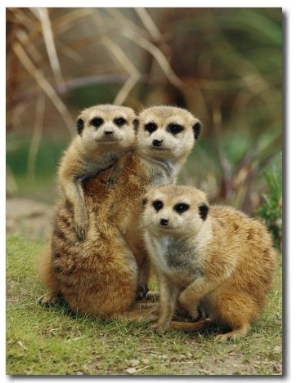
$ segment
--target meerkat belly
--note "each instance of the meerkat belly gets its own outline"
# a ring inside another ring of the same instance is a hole
[[[171,280],[174,280],[174,283],[178,284],[179,282],[183,287],[191,283],[202,274],[197,261],[197,253],[192,245],[184,241],[178,241],[168,237],[159,239],[156,244],[157,251],[156,255],[159,266],[160,270]]]

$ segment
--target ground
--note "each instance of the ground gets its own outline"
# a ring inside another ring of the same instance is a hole
[[[133,326],[116,323],[103,323],[91,318],[71,318],[65,314],[65,308],[57,306],[52,309],[47,309],[36,304],[36,296],[44,292],[44,288],[39,281],[34,268],[35,260],[47,237],[53,214],[53,207],[39,202],[17,198],[8,198],[6,206],[7,248],[7,374],[12,375],[48,375],[218,375],[282,375],[282,303],[281,268],[280,262],[276,274],[274,288],[269,298],[268,306],[259,319],[253,326],[248,336],[235,342],[220,344],[214,342],[212,333],[203,336],[198,334],[189,334],[170,331],[163,337],[157,337],[151,330],[150,325],[141,326]],[[50,364],[45,366],[46,359]]]
[[[45,239],[51,225],[53,213],[53,207],[43,203],[28,199],[12,197],[6,200],[6,234],[12,234],[17,232],[23,234],[27,237],[36,240]]]

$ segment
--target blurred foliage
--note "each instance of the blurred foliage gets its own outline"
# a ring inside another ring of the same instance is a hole
[[[282,250],[282,170],[280,165],[274,166],[270,171],[263,173],[268,187],[268,194],[263,194],[264,203],[258,208],[256,212],[266,223],[269,229],[273,236],[274,242],[279,249]]]
[[[130,105],[138,111],[147,106],[158,104],[169,104],[185,107],[202,120],[204,128],[200,138],[181,175],[180,181],[203,188],[208,192],[211,202],[228,203],[251,214],[263,203],[262,194],[266,187],[266,181],[263,174],[271,168],[277,156],[282,150],[282,8],[143,8],[7,8],[7,137],[13,140],[16,134],[28,134],[30,138],[27,165],[21,167],[30,180],[37,173],[39,153],[43,150],[42,142],[48,142],[50,137],[66,143],[75,130],[73,125],[80,108],[103,102]],[[12,156],[17,156],[18,150],[12,150],[7,161],[8,171],[18,182],[16,169],[11,165]]]

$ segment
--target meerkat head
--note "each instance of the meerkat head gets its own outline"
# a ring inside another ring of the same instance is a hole
[[[137,138],[137,146],[140,154],[150,158],[157,158],[179,160],[187,157],[194,145],[195,141],[199,136],[201,129],[201,122],[186,110],[178,107],[166,106],[154,106],[146,109],[139,114],[139,128]]]
[[[194,234],[199,232],[202,224],[206,221],[209,209],[209,205],[207,199],[206,194],[200,190],[189,186],[168,185],[150,189],[143,199],[144,210],[142,221],[145,228],[154,234],[161,235],[161,234],[180,235],[187,235]]]
[[[97,150],[99,147],[108,149],[113,148],[123,149],[125,150],[133,147],[136,137],[136,132],[138,121],[134,111],[128,107],[106,104],[89,107],[83,110],[78,117],[76,123],[78,133],[85,147],[90,150]]]

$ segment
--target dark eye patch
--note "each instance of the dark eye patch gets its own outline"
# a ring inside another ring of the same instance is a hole
[[[76,126],[78,134],[81,135],[82,132],[84,128],[84,123],[83,119],[79,118],[78,118],[76,122]]]
[[[157,125],[155,123],[151,122],[150,122],[146,124],[145,125],[145,130],[149,132],[150,134],[156,130],[157,129]]]
[[[163,207],[163,202],[159,200],[154,200],[152,204],[155,210],[158,211],[162,209]]]
[[[90,122],[91,125],[97,128],[101,126],[102,125],[104,121],[103,119],[99,117],[94,117],[96,118],[93,118]]]
[[[115,124],[119,127],[120,127],[126,124],[127,121],[122,117],[118,117],[120,118],[116,118],[113,120]]]
[[[175,205],[174,208],[175,211],[180,214],[188,210],[189,209],[189,205],[185,203],[179,203]]]
[[[207,217],[209,209],[208,205],[207,205],[204,203],[199,206],[199,213],[202,220],[205,221]]]
[[[183,131],[184,129],[184,128],[182,125],[178,124],[169,124],[168,126],[168,130],[171,134],[175,135]]]

